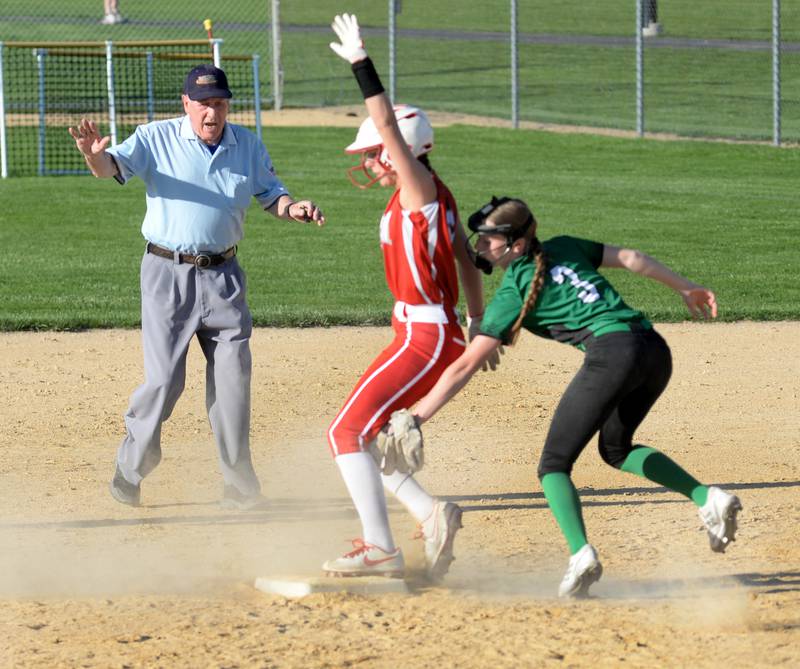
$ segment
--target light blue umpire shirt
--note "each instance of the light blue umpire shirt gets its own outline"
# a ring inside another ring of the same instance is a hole
[[[135,175],[145,181],[147,209],[142,227],[142,235],[151,243],[182,253],[220,253],[239,243],[243,236],[243,221],[252,196],[266,209],[273,205],[280,196],[289,192],[276,175],[264,143],[255,134],[240,126],[226,122],[220,142],[213,154],[194,133],[188,115],[181,118],[153,122],[138,127],[134,133],[122,143],[107,149],[116,161],[120,174],[116,179],[124,184]]]

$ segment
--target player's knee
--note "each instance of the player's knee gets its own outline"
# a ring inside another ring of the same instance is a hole
[[[537,475],[540,481],[546,474],[557,473],[562,473],[570,475],[575,461],[562,454],[549,452],[545,450],[541,456],[537,470]]]
[[[330,450],[333,457],[336,457],[337,453],[336,445],[335,422],[329,426],[326,434]]]
[[[601,457],[606,464],[619,470],[632,449],[631,445],[610,444],[601,440],[598,446],[598,450]]]
[[[174,404],[184,391],[185,387],[185,375],[177,373],[166,373],[163,375],[154,375],[146,379],[145,383],[141,388],[142,393],[157,402],[164,404]]]
[[[166,421],[171,415],[173,410],[185,387],[185,380],[181,377],[176,378],[165,378],[147,379],[144,384],[135,391],[131,398],[131,406],[135,415],[142,415],[147,414],[156,416],[160,422]]]
[[[328,442],[333,457],[344,454],[357,452],[361,450],[358,432],[348,429],[347,426],[335,420],[328,428],[327,435]]]

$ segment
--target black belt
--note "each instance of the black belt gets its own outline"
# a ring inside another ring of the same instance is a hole
[[[233,246],[220,254],[179,254],[179,263],[185,263],[192,264],[199,268],[204,268],[219,265],[225,262],[236,255],[237,247]],[[146,248],[147,252],[160,257],[168,259],[174,259],[174,252],[170,250],[148,242]]]

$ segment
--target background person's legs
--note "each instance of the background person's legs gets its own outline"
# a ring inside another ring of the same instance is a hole
[[[199,319],[194,309],[194,288],[187,275],[186,268],[151,254],[144,254],[141,270],[142,304],[142,340],[145,381],[132,394],[125,420],[127,433],[118,450],[117,464],[125,479],[132,484],[137,484],[159,464],[161,456],[160,440],[162,423],[169,417],[184,388],[187,352]]]
[[[204,309],[198,338],[206,360],[206,405],[211,426],[217,444],[221,469],[226,486],[233,486],[244,495],[257,495],[260,491],[260,484],[253,467],[250,449],[251,374],[252,364],[249,342],[252,331],[252,320],[246,301],[246,282],[244,273],[235,258],[217,267],[198,271],[198,279],[202,292]]]

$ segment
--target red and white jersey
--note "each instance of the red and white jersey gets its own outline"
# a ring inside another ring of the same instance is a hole
[[[399,189],[393,194],[380,221],[380,240],[383,253],[387,284],[396,301],[404,302],[410,305],[439,304],[445,305],[447,313],[453,312],[458,299],[458,281],[453,252],[453,242],[458,215],[455,200],[445,185],[434,175],[438,199],[425,205],[418,211],[402,210],[399,199]]]

